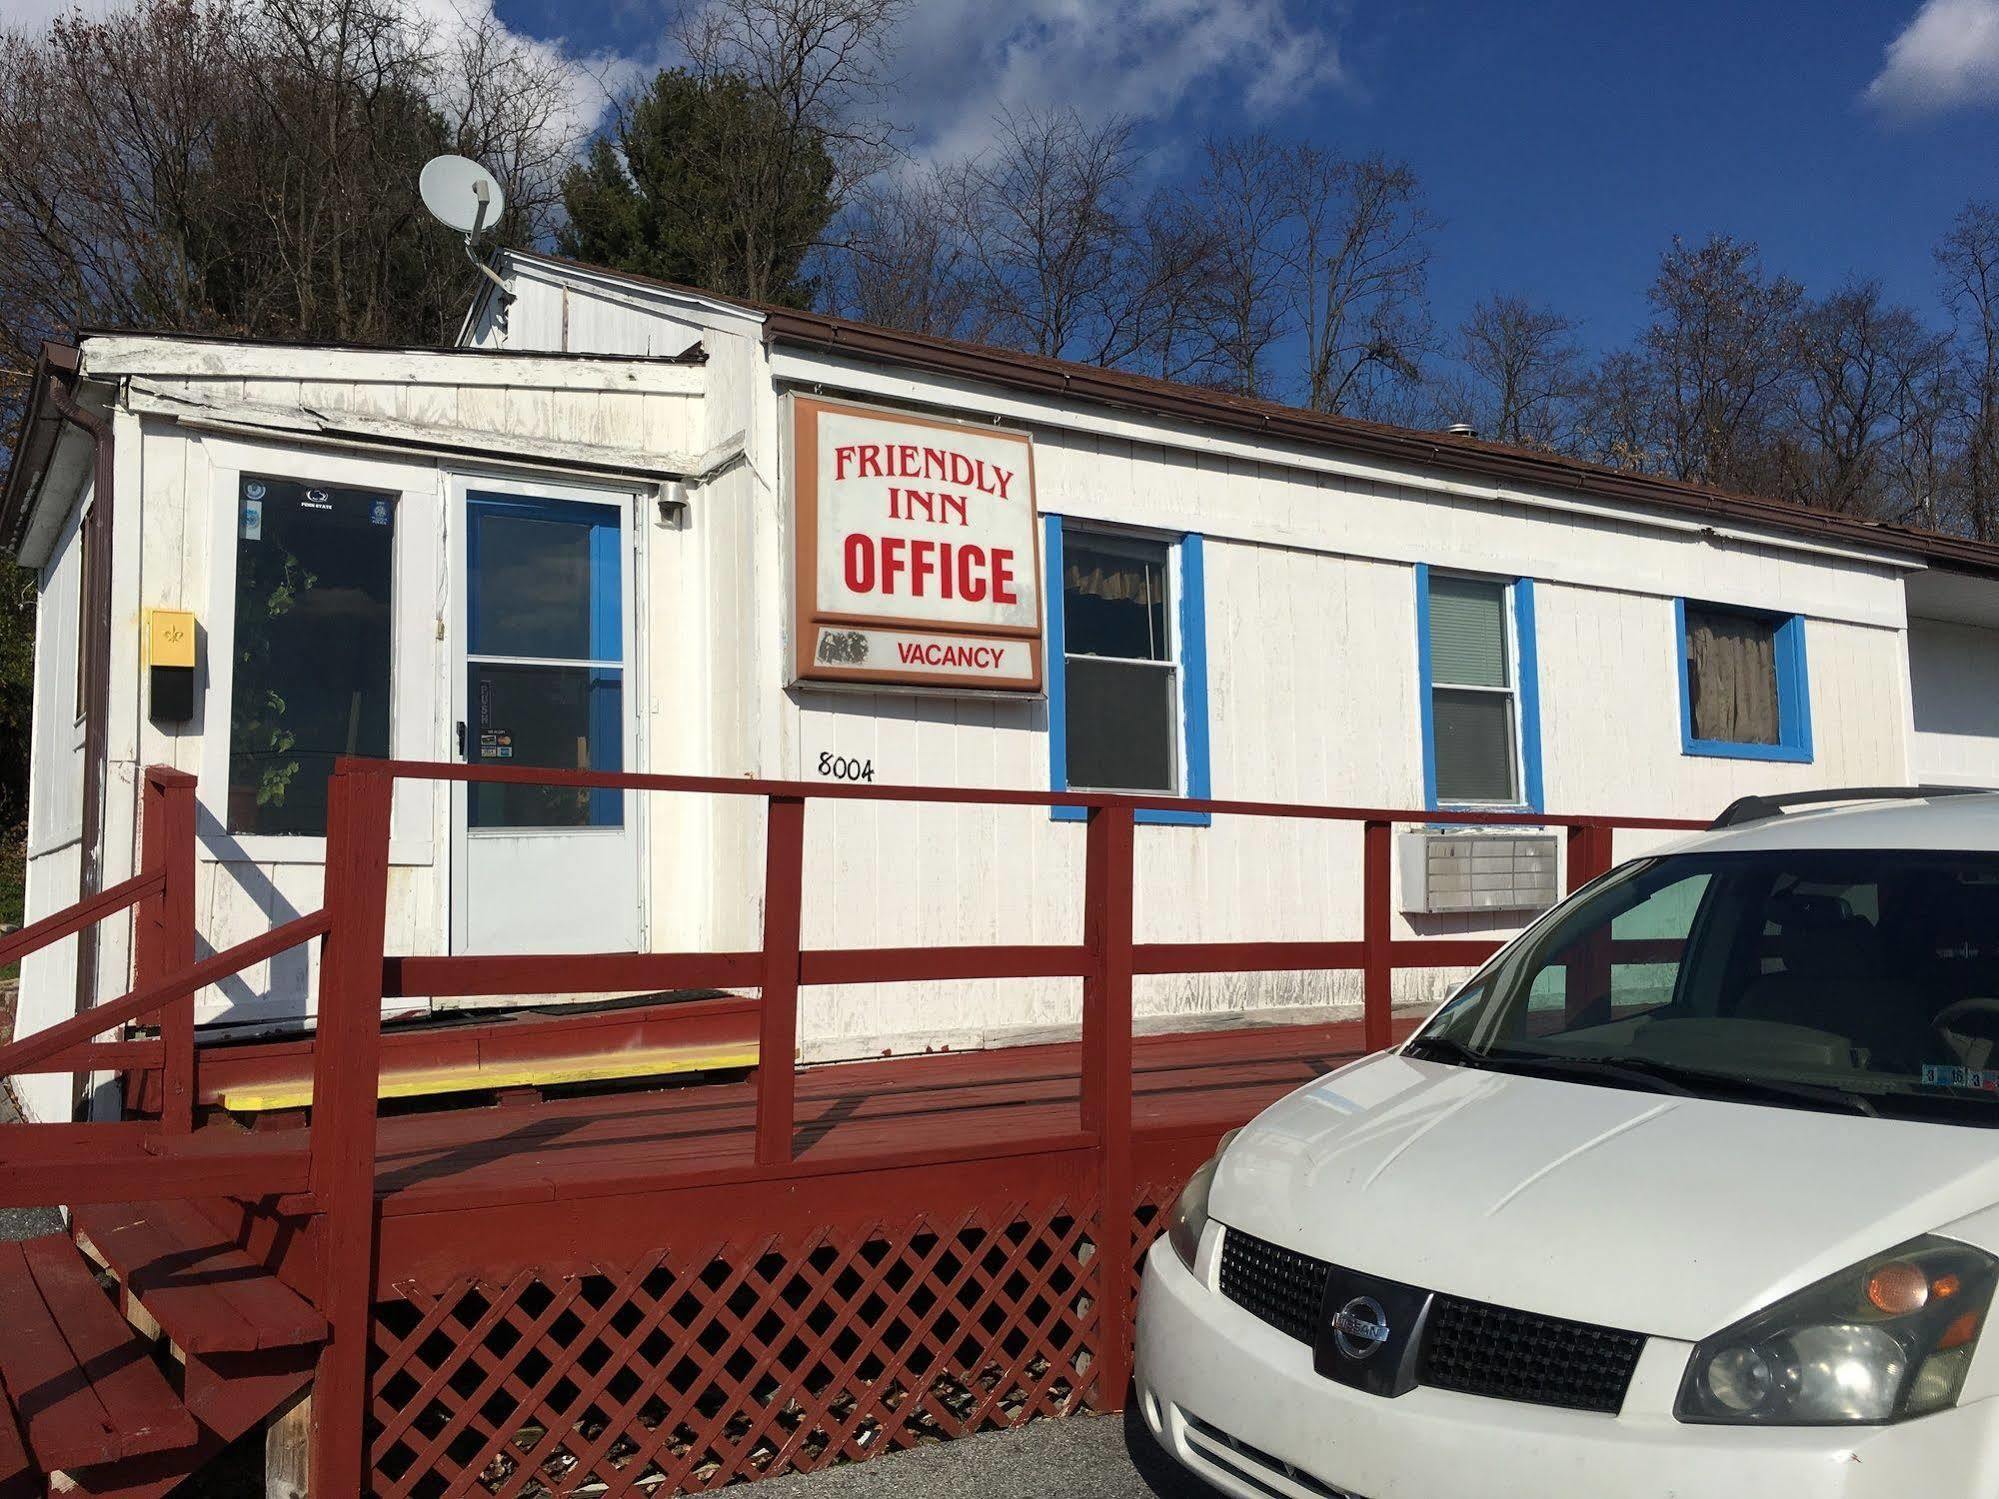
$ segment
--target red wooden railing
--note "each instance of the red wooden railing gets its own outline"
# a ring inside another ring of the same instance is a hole
[[[1363,975],[1363,1042],[1370,1051],[1390,1044],[1394,969],[1478,966],[1501,944],[1473,939],[1395,939],[1392,924],[1392,828],[1398,824],[1556,827],[1567,831],[1567,885],[1572,889],[1610,868],[1615,829],[1684,830],[1703,825],[1687,820],[1422,811],[1061,793],[805,783],[343,759],[330,781],[324,907],[199,963],[193,960],[193,779],[172,770],[147,772],[141,874],[0,944],[3,963],[137,903],[134,991],[0,1051],[0,1073],[85,1067],[162,1068],[162,1110],[157,1125],[25,1126],[0,1141],[0,1204],[196,1195],[276,1196],[285,1210],[319,1217],[319,1309],[331,1328],[314,1384],[314,1480],[318,1493],[361,1492],[375,1237],[375,1128],[383,998],[755,986],[760,990],[754,1160],[757,1171],[782,1174],[794,1161],[798,996],[801,985],[1075,976],[1082,981],[1082,1063],[1075,1144],[1096,1150],[1101,1164],[1101,1235],[1131,1222],[1133,985],[1135,975],[1357,968]],[[390,805],[397,780],[494,782],[761,798],[767,807],[762,939],[755,952],[384,957]],[[801,914],[808,801],[908,802],[1085,810],[1084,930],[1077,944],[803,949]],[[1251,942],[1136,942],[1133,925],[1135,812],[1151,807],[1362,825],[1362,920],[1359,940]],[[245,1137],[191,1130],[195,1077],[191,996],[207,985],[310,938],[324,938],[313,1061],[313,1107],[304,1145],[280,1143],[299,1131]],[[1097,1404],[1117,1405],[1128,1378],[1131,1255],[1109,1240],[1099,1244]],[[96,1041],[107,1030],[158,1013],[159,1041]],[[854,1170],[956,1158],[920,1145]],[[93,1137],[122,1142],[97,1153],[87,1177],[76,1171]]]

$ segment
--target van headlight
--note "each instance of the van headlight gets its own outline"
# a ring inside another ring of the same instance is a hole
[[[1811,1285],[1699,1344],[1690,1359],[1675,1411],[1680,1420],[1693,1423],[1793,1425],[1880,1424],[1923,1415],[1955,1404],[1985,1320],[1999,1263],[1983,1251],[1949,1240],[1928,1235]]]
[[[1220,1159],[1241,1130],[1235,1129],[1222,1136],[1213,1156],[1193,1173],[1175,1202],[1168,1218],[1167,1237],[1176,1254],[1191,1271],[1194,1267],[1203,1231],[1209,1219],[1209,1195]]]

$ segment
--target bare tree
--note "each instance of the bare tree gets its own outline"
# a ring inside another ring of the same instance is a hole
[[[1940,391],[1938,376],[1945,363],[1947,339],[1925,327],[1912,310],[1887,304],[1878,282],[1854,282],[1805,308],[1793,329],[1795,377],[1790,383],[1776,446],[1778,474],[1784,496],[1825,509],[1903,520],[1920,507],[1920,498],[1897,492],[1892,462],[1907,423],[1926,430],[1935,426],[1928,404]]]
[[[1038,354],[1113,365],[1143,347],[1145,322],[1133,302],[1137,245],[1131,202],[1139,159],[1131,121],[1118,116],[1092,126],[1073,110],[1003,114],[989,152],[947,170],[953,223],[964,243],[984,317],[995,340]]]
[[[850,206],[849,221],[840,232],[848,252],[830,262],[830,300],[845,313],[866,322],[925,334],[976,339],[986,336],[969,255],[951,223],[952,204],[947,185],[933,172],[903,180],[872,183],[862,188]]]
[[[888,81],[895,29],[907,10],[908,0],[699,0],[681,12],[672,31],[696,77],[740,79],[773,106],[779,122],[780,145],[802,153],[824,150],[836,166],[830,194],[836,210],[894,159],[896,130],[875,112]],[[768,170],[781,177],[789,169],[780,148]]]
[[[1482,433],[1500,442],[1554,449],[1568,446],[1575,428],[1575,404],[1583,383],[1581,347],[1575,342],[1576,323],[1550,308],[1534,305],[1521,295],[1493,294],[1476,304],[1459,329],[1459,356],[1470,376],[1473,404],[1468,414]]]
[[[546,169],[570,148],[569,79],[556,65],[490,31],[427,31],[395,0],[142,0],[95,20],[72,13],[41,33],[0,35],[0,362],[18,383],[43,337],[86,321],[368,341],[430,341],[448,336],[475,279],[452,235],[430,227],[416,196],[416,173],[429,155],[452,150],[483,157],[508,175],[509,213],[496,230],[503,243],[538,236],[554,200]]]
[[[1132,349],[1125,357],[1125,363],[1165,380],[1198,380],[1210,365],[1210,344],[1202,311],[1214,257],[1214,232],[1205,215],[1181,193],[1161,192],[1148,204],[1137,232],[1137,243],[1131,287],[1140,297],[1128,321],[1133,328]]]
[[[1802,302],[1802,287],[1790,278],[1766,276],[1755,244],[1715,235],[1697,247],[1675,239],[1648,294],[1655,316],[1640,340],[1656,379],[1660,456],[1672,476],[1746,491],[1769,486],[1771,437],[1795,371],[1793,326]]]
[[[1954,319],[1958,444],[1953,508],[1971,534],[1984,539],[1999,539],[1999,200],[1969,202],[1935,251],[1946,303]]]
[[[1421,202],[1416,176],[1406,164],[1377,156],[1351,160],[1302,144],[1292,156],[1292,202],[1296,225],[1293,305],[1304,345],[1303,398],[1311,409],[1375,416],[1420,378],[1422,360],[1433,340],[1424,300],[1434,223]]]
[[[1577,424],[1570,447],[1582,457],[1617,468],[1646,471],[1659,469],[1659,392],[1654,370],[1642,353],[1626,349],[1606,353],[1586,377],[1579,394]]]
[[[1292,196],[1292,152],[1264,133],[1211,138],[1205,143],[1203,172],[1194,193],[1194,212],[1208,225],[1208,243],[1195,308],[1208,351],[1212,383],[1250,397],[1271,395],[1267,357],[1288,330],[1287,290],[1295,269],[1291,244],[1295,206]]]

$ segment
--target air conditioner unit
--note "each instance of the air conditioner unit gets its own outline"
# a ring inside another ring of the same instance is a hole
[[[1554,834],[1469,831],[1413,831],[1398,835],[1403,911],[1409,913],[1449,913],[1475,911],[1540,911],[1552,906],[1558,898],[1559,858],[1558,837]]]

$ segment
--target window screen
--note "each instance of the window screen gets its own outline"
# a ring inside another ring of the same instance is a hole
[[[1429,580],[1428,619],[1436,796],[1441,802],[1510,803],[1519,801],[1515,694],[1506,621],[1508,590],[1504,583],[1433,575]]]
[[[1689,605],[1685,610],[1688,702],[1694,739],[1728,743],[1775,745],[1781,742],[1776,640],[1778,624],[1772,619]]]
[[[239,489],[229,755],[228,830],[240,834],[324,834],[326,817],[326,781],[339,755],[385,757],[389,750],[391,671],[391,590],[395,496],[246,474]]]
[[[1179,684],[1168,596],[1168,551],[1164,544],[1069,531],[1063,540],[1063,601],[1068,785],[1075,788],[1174,792],[1178,789]]]

